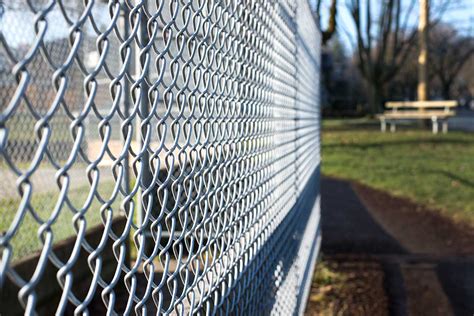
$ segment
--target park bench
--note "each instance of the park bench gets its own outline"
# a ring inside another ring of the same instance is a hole
[[[439,122],[442,122],[442,130],[445,134],[448,130],[448,124],[447,122],[448,118],[455,115],[455,111],[453,110],[457,105],[457,101],[449,100],[443,100],[441,101],[412,101],[388,102],[385,104],[387,109],[383,114],[377,115],[381,123],[381,131],[385,133],[387,121],[390,125],[390,129],[393,133],[396,128],[395,121],[406,120],[418,120],[431,119],[432,123],[432,130],[434,134],[438,133]]]

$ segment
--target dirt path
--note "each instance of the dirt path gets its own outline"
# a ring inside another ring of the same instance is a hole
[[[375,220],[392,236],[394,236],[401,245],[411,253],[424,254],[432,254],[440,256],[461,256],[474,254],[474,230],[462,223],[456,223],[441,215],[439,211],[431,210],[427,208],[416,204],[406,199],[391,196],[383,191],[377,190],[358,183],[352,183],[352,187]]]
[[[366,186],[332,178],[322,178],[322,221],[323,237],[322,252],[331,259],[344,262],[377,260],[384,268],[385,288],[388,298],[390,315],[473,315],[474,309],[474,234],[469,227],[447,219],[435,211],[417,205],[407,200],[393,197],[381,191],[372,189]]]
[[[388,316],[388,303],[384,288],[384,272],[380,263],[368,260],[364,261],[334,260],[324,258],[318,265],[316,269],[307,305],[306,316],[327,316],[340,315],[363,316],[371,315],[382,316]]]

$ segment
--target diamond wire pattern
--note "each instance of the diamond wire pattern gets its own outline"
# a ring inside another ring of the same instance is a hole
[[[3,3],[0,25],[1,96],[0,145],[2,181],[2,200],[0,286],[8,279],[18,286],[18,300],[28,315],[37,309],[37,289],[48,263],[55,265],[62,294],[55,311],[62,315],[71,305],[75,314],[88,314],[98,295],[107,313],[216,314],[290,314],[298,310],[298,293],[302,291],[302,272],[311,256],[303,245],[314,240],[306,222],[314,222],[313,208],[303,213],[300,198],[307,189],[318,190],[311,177],[319,166],[319,71],[320,37],[306,0],[174,0],[76,1],[72,0],[12,1]],[[84,296],[75,291],[75,267],[85,254],[91,278]],[[16,264],[25,255],[37,255],[33,274],[25,276],[15,270]],[[72,238],[74,245],[66,260],[55,253],[55,243],[67,237]],[[97,244],[89,242],[86,235],[90,227],[99,227],[101,238]],[[104,263],[107,243],[112,244],[114,260]],[[119,232],[112,224],[117,217],[125,217],[126,224]],[[112,279],[104,277],[105,263],[114,271]],[[303,232],[310,240],[302,241]]]

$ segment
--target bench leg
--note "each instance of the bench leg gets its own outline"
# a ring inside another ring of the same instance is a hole
[[[386,120],[384,119],[382,119],[380,120],[381,124],[381,132],[386,132]]]
[[[445,135],[448,131],[448,122],[446,118],[444,121],[443,119],[442,126],[442,131]]]
[[[433,134],[437,134],[438,132],[438,128],[439,128],[438,124],[437,117],[432,117],[432,130]]]
[[[394,122],[391,122],[390,125],[390,130],[392,133],[396,131],[396,126]]]

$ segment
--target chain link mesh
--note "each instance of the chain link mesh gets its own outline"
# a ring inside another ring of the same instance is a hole
[[[165,0],[149,1],[5,0],[0,6],[0,217],[1,246],[0,283],[3,291],[14,291],[26,315],[38,309],[38,287],[44,280],[48,263],[54,266],[61,295],[54,307],[57,313],[89,314],[93,310],[111,314],[175,314],[292,314],[304,303],[304,280],[315,257],[319,218],[318,201],[309,197],[318,195],[319,141],[319,71],[320,37],[306,0]],[[87,257],[89,281],[82,295],[77,290],[79,257]],[[18,263],[33,257],[31,273],[17,271]],[[56,244],[69,239],[70,252],[59,255]],[[99,242],[91,242],[86,235],[92,228],[101,233]],[[107,246],[113,250],[113,260],[105,260]],[[112,223],[119,217],[126,223],[119,229]],[[105,268],[113,271],[112,277],[105,277]],[[15,287],[7,287],[7,278]]]

